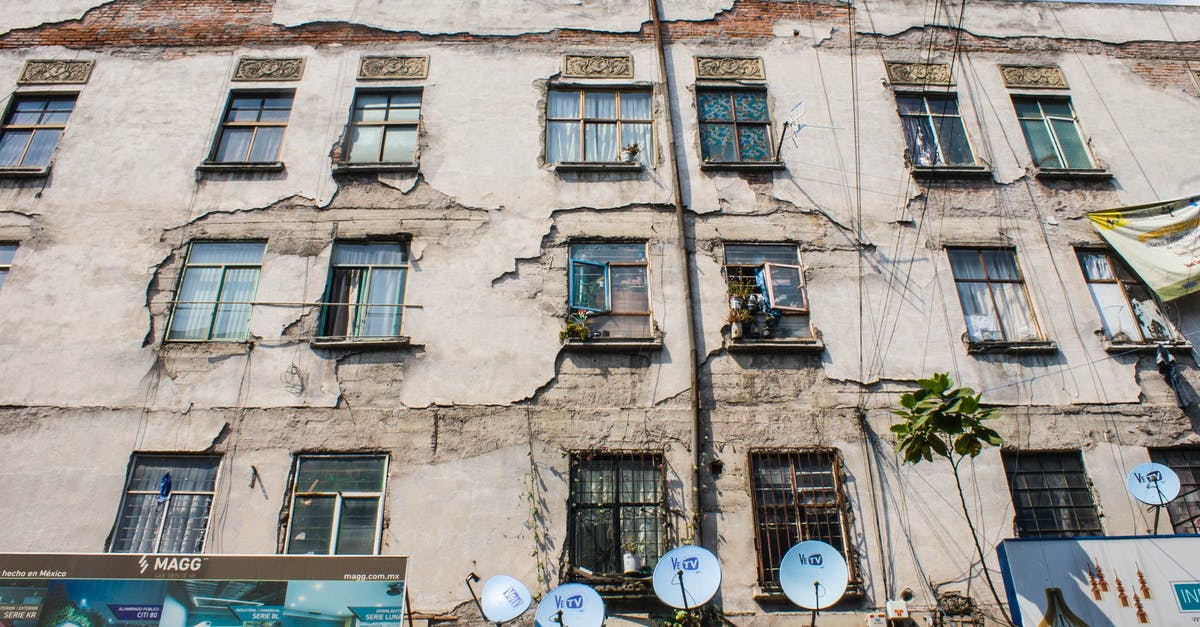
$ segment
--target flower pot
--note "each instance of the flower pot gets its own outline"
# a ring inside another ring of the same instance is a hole
[[[642,558],[639,553],[625,552],[623,555],[623,570],[625,575],[636,575],[641,574]]]
[[[744,308],[744,301],[743,297],[739,296],[731,296],[729,300],[729,306],[731,310],[736,310]]]
[[[742,339],[744,335],[744,330],[743,323],[735,321],[730,323],[730,335],[731,339]]]
[[[621,152],[621,161],[628,163],[632,163],[636,161],[638,152],[626,149]]]

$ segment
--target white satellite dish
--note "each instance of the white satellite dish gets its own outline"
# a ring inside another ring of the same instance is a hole
[[[1148,505],[1161,506],[1166,504],[1178,496],[1181,487],[1179,478],[1175,472],[1165,465],[1154,463],[1145,463],[1134,468],[1127,477],[1126,485],[1127,489],[1134,498]]]
[[[506,575],[496,575],[487,580],[480,595],[480,607],[487,620],[498,624],[512,620],[523,614],[532,605],[532,597],[527,587],[517,579]]]
[[[844,557],[832,546],[822,541],[810,540],[795,544],[782,558],[779,571],[780,584],[787,598],[801,608],[813,610],[825,609],[837,603],[845,593],[848,582],[848,567]]]
[[[662,602],[674,608],[689,609],[700,607],[713,598],[720,587],[722,577],[721,566],[715,555],[700,546],[686,545],[674,549],[663,555],[654,568],[652,579],[653,588],[656,595]]]
[[[539,603],[535,613],[535,627],[601,627],[606,617],[605,606],[601,597],[594,589],[586,585],[575,583],[568,583],[551,590]]]

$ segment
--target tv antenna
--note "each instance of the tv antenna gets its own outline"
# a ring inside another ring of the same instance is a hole
[[[828,608],[837,603],[845,593],[848,582],[848,566],[842,555],[832,545],[816,540],[808,540],[792,546],[781,560],[779,571],[780,584],[784,593],[791,602],[802,608],[812,610],[811,626],[815,627],[819,610]]]
[[[1177,474],[1167,466],[1152,462],[1139,465],[1132,469],[1127,477],[1126,484],[1127,489],[1132,496],[1139,501],[1151,506],[1154,511],[1154,523],[1151,535],[1157,535],[1161,510],[1171,501],[1179,495],[1181,485]]]
[[[568,583],[559,586],[549,592],[539,603],[535,613],[535,627],[601,627],[606,617],[604,602],[598,593],[589,586],[577,583]]]
[[[666,605],[687,611],[702,606],[714,597],[720,587],[722,576],[720,563],[714,554],[702,547],[691,545],[684,545],[667,552],[658,562],[653,571],[652,582],[655,595]]]
[[[532,597],[527,587],[518,580],[508,575],[495,575],[485,582],[481,594],[477,596],[471,584],[481,579],[476,573],[470,572],[465,580],[472,598],[485,618],[498,626],[505,622],[516,619],[528,610],[532,602]]]

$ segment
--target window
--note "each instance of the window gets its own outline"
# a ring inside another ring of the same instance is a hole
[[[173,341],[242,341],[246,339],[253,301],[256,291],[265,244],[261,242],[195,242],[190,247],[168,327],[167,339]]]
[[[17,248],[17,244],[0,243],[0,287],[3,287],[5,280],[9,273]]]
[[[665,521],[665,475],[661,455],[650,453],[611,453],[575,452],[570,457],[569,555],[572,566],[585,568],[597,574],[615,574],[623,572],[622,557],[624,547],[635,544],[643,558],[643,564],[653,565],[663,553],[663,532]]]
[[[1175,471],[1180,480],[1181,488],[1178,497],[1168,503],[1167,508],[1174,532],[1178,534],[1200,534],[1200,448],[1161,448],[1149,450],[1151,460],[1164,465]]]
[[[653,163],[652,104],[650,91],[612,90],[573,90],[555,89],[548,92],[546,161],[550,163],[571,162],[611,162],[620,159],[622,150],[635,144],[639,147],[636,157],[645,167]]]
[[[804,450],[784,450],[752,451],[750,455],[752,490],[760,586],[770,589],[779,589],[779,566],[785,553],[796,543],[807,540],[820,540],[838,549],[849,564],[851,581],[857,580],[856,564],[848,542],[849,503],[843,497],[837,449],[808,449]]]
[[[408,263],[406,245],[399,243],[353,243],[339,242],[334,245],[330,280],[324,313],[323,335],[329,337],[394,337],[399,335],[404,291]]]
[[[1081,455],[1078,451],[1064,452],[1023,452],[1003,451],[1002,455],[1016,514],[1016,532],[1019,537],[1058,537],[1103,535],[1098,512],[1084,468]]]
[[[950,249],[949,257],[968,332],[970,342],[1019,342],[1040,340],[1040,332],[1035,321],[1014,250],[1009,249]]]
[[[1078,250],[1077,255],[1094,302],[1100,314],[1105,336],[1112,340],[1122,342],[1152,342],[1172,339],[1171,328],[1151,291],[1116,257],[1105,251]]]
[[[703,88],[697,90],[702,156],[705,162],[760,162],[774,160],[774,155],[766,91],[758,89],[719,89]]]
[[[214,456],[163,456],[138,454],[133,458],[110,551],[140,553],[202,553],[217,479],[219,458]]]
[[[19,168],[41,168],[47,166],[74,106],[76,95],[57,96],[15,97],[3,126],[0,130],[0,167]]]
[[[1071,101],[1066,98],[1036,97],[1023,97],[1013,96],[1015,109],[1036,167],[1055,169],[1090,169],[1095,167],[1082,137]]]
[[[379,554],[382,526],[384,488],[388,459],[381,455],[304,455],[297,457],[292,493],[286,554]]]
[[[731,296],[743,296],[743,307],[753,315],[746,336],[754,338],[812,337],[808,315],[808,304],[803,271],[795,245],[737,244],[725,244],[725,275]]]
[[[377,92],[368,91],[358,93],[353,106],[345,160],[350,163],[381,163],[402,164],[415,163],[422,94],[418,91]]]
[[[289,118],[293,100],[292,92],[257,94],[234,92],[230,98],[214,151],[212,161],[219,163],[237,163],[264,164],[277,162],[284,133]]]
[[[646,338],[651,336],[646,250],[644,243],[595,243],[591,244],[575,244],[570,247],[570,262],[569,277],[571,309],[591,312],[589,324],[594,334],[604,337],[631,337]]]
[[[940,95],[897,95],[897,102],[906,138],[908,157],[913,165],[929,167],[940,166],[974,166],[975,162],[970,143],[959,110],[956,96],[952,94]]]

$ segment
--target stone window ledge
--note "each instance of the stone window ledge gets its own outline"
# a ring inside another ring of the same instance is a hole
[[[968,354],[993,354],[997,353],[1016,354],[1050,354],[1059,352],[1056,342],[1048,340],[1037,340],[1035,341],[967,341],[967,350]]]
[[[992,170],[986,166],[923,166],[913,165],[911,171],[913,178],[924,179],[992,178]]]
[[[632,353],[660,351],[664,345],[660,338],[593,338],[588,340],[568,339],[562,346],[562,350],[570,352],[628,352]]]
[[[704,161],[700,166],[701,171],[773,171],[785,169],[785,164],[781,161]]]
[[[188,354],[221,355],[235,355],[249,353],[254,347],[254,342],[250,340],[221,341],[213,340],[173,340],[167,339],[161,344],[160,349],[164,354]]]
[[[1192,350],[1192,344],[1184,340],[1176,340],[1156,342],[1142,342],[1122,341],[1107,339],[1104,342],[1104,350],[1109,353],[1155,353],[1160,345],[1173,352],[1186,352]]]
[[[41,167],[14,167],[8,166],[4,167],[0,167],[0,178],[43,178],[48,176],[50,171],[49,165]]]
[[[414,173],[419,171],[419,164],[414,162],[404,163],[392,163],[380,162],[364,163],[338,162],[331,167],[333,175],[347,175],[381,173]]]
[[[560,162],[554,165],[555,172],[639,172],[645,169],[642,163],[637,161],[631,162],[615,161],[613,162]]]
[[[818,353],[824,350],[825,346],[819,338],[788,338],[784,339],[725,339],[724,348],[731,353],[777,353],[810,352]]]
[[[311,339],[310,344],[314,349],[343,349],[366,350],[382,350],[415,347],[411,342],[411,338],[406,336],[386,337],[371,337],[365,338],[332,336],[334,337],[319,337]]]
[[[791,604],[791,602],[778,585],[766,586],[760,585],[754,585],[752,598],[757,602],[762,603],[782,603]],[[855,601],[860,599],[865,595],[859,581],[850,581],[840,603],[847,601]]]
[[[572,582],[581,583],[591,586],[606,600],[615,600],[620,599],[633,601],[650,600],[656,598],[652,586],[652,580],[650,576],[603,575],[586,573],[582,568],[574,567],[570,578]]]
[[[267,162],[219,162],[205,161],[196,167],[197,172],[211,173],[234,172],[276,172],[285,170],[283,161]]]
[[[1065,179],[1082,180],[1108,180],[1113,178],[1113,174],[1108,169],[1075,169],[1053,168],[1040,168],[1036,170],[1035,176],[1040,179],[1051,180]]]

